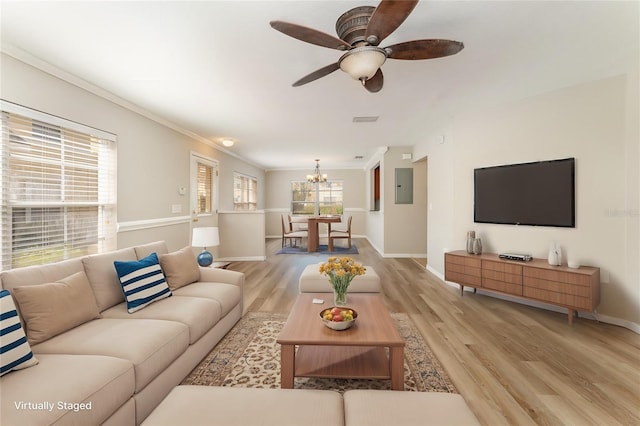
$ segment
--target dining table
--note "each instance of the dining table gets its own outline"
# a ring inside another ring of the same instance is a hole
[[[320,215],[318,216],[312,216],[308,218],[308,241],[307,248],[308,252],[317,252],[319,247],[319,223],[328,223],[328,236],[331,232],[331,223],[341,222],[341,216],[337,215]]]

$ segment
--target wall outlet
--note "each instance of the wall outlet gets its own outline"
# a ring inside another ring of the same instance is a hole
[[[173,204],[171,207],[171,212],[174,213],[181,213],[182,211],[182,205],[180,204]]]

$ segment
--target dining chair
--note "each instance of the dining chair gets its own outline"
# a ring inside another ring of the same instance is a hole
[[[288,215],[288,221],[290,225],[290,230],[293,231],[304,231],[308,230],[308,217],[306,216],[294,216]]]
[[[293,230],[292,224],[289,216],[285,225],[285,219],[284,215],[281,215],[282,231],[282,247],[285,247],[285,240],[289,238],[289,246],[294,247],[297,240],[299,239],[302,246],[302,239],[308,237],[308,230]]]
[[[348,246],[350,249],[352,244],[351,239],[351,232],[352,216],[349,216],[346,223],[346,227],[343,226],[344,222],[337,223],[332,226],[331,229],[328,240],[328,249],[330,252],[333,251],[333,239],[348,239]]]

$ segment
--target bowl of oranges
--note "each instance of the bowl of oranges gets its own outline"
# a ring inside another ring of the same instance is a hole
[[[332,307],[323,309],[320,313],[320,316],[324,324],[331,329],[340,331],[350,328],[355,322],[358,315],[356,311],[351,308],[345,307]]]

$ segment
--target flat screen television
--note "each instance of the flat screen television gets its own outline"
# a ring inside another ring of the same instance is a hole
[[[474,169],[474,223],[489,223],[559,227],[575,227],[575,158],[562,159],[480,168]]]

